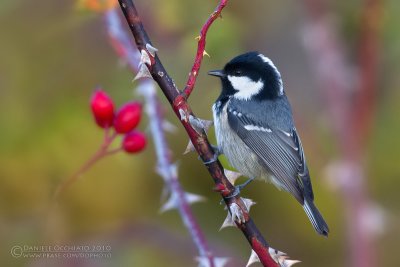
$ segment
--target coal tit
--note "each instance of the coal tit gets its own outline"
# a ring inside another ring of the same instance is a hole
[[[222,90],[220,95],[213,106],[213,116],[218,147],[227,158],[232,166],[244,175],[250,178],[256,178],[272,182],[277,188],[282,189],[292,194],[302,206],[316,231],[322,235],[327,236],[329,231],[328,227],[322,216],[314,204],[314,197],[309,173],[301,142],[294,125],[291,108],[285,93],[280,73],[271,60],[258,52],[249,52],[236,57],[226,64],[223,70],[211,71],[207,74],[219,77],[222,83]]]

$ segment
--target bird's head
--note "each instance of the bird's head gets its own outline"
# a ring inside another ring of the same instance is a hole
[[[248,52],[234,58],[226,64],[223,70],[217,70],[208,72],[209,75],[220,77],[223,85],[222,94],[233,97],[239,100],[245,100],[256,99],[260,100],[267,99],[273,99],[284,94],[281,76],[278,70],[269,58],[257,52]]]

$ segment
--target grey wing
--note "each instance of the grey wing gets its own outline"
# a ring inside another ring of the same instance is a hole
[[[311,184],[304,156],[302,145],[295,129],[293,128],[288,132],[278,129],[271,128],[267,125],[261,125],[261,123],[251,119],[242,113],[240,117],[230,112],[228,112],[228,121],[231,128],[255,154],[259,157],[260,163],[264,165],[277,180],[281,187],[292,194],[302,205],[304,200],[304,193],[313,199]]]

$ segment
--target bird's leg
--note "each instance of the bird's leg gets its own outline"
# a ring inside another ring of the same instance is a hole
[[[218,160],[218,155],[216,152],[213,156],[213,158],[207,161],[203,161],[203,164],[207,165],[215,162]],[[201,160],[200,156],[199,155],[198,159]]]
[[[226,198],[230,198],[235,197],[240,194],[241,191],[250,183],[255,179],[255,177],[251,177],[253,178],[250,178],[246,181],[243,183],[239,185],[235,186],[235,189],[233,193],[226,197]]]
[[[211,145],[211,146],[215,153],[212,159],[208,161],[202,163],[206,164],[204,165],[210,164],[217,161],[218,157],[218,156],[223,154],[222,149],[217,146]],[[200,156],[199,155],[198,159],[201,160]]]
[[[253,178],[250,178],[242,184],[238,185],[239,186],[236,186],[239,190],[240,191],[243,189],[250,183],[255,179],[255,177],[251,177]]]
[[[214,151],[217,155],[218,156],[223,154],[222,148],[221,148],[217,146],[211,145],[211,147],[212,147]]]

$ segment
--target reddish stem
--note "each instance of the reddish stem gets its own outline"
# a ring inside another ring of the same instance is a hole
[[[221,0],[215,10],[209,17],[201,29],[200,34],[198,37],[198,46],[196,56],[190,74],[189,72],[189,77],[185,88],[183,92],[188,99],[193,90],[196,82],[197,76],[198,76],[202,61],[205,54],[206,38],[208,30],[212,24],[217,18],[221,16],[222,9],[227,5],[228,0]]]
[[[106,156],[111,155],[122,150],[120,148],[113,150],[108,151],[109,146],[114,140],[118,133],[113,133],[113,135],[109,136],[109,129],[107,128],[103,131],[105,131],[105,136],[104,141],[101,146],[96,153],[91,156],[75,173],[66,180],[59,184],[54,194],[53,199],[57,201],[61,194],[70,186],[80,178],[82,174],[83,174],[89,169],[96,163],[100,160]]]

